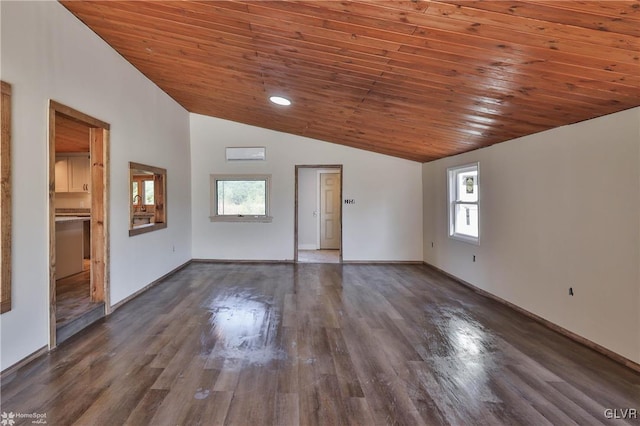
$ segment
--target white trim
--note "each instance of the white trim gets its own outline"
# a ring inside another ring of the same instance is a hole
[[[464,242],[476,245],[480,245],[479,237],[477,238],[470,236],[469,236],[462,234],[453,234],[449,235],[449,238],[463,242]]]
[[[215,222],[247,222],[268,223],[272,222],[273,218],[270,214],[271,178],[271,174],[210,174],[210,221]],[[265,181],[265,215],[217,215],[217,187],[216,183],[221,180],[250,181]]]
[[[480,175],[480,167],[479,162],[476,162],[447,168],[447,186],[448,234],[449,238],[460,241],[476,245],[480,245],[481,229],[481,193],[480,186],[481,182]],[[455,227],[454,223],[455,217],[455,208],[456,204],[474,204],[478,206],[478,236],[476,237],[455,232]],[[457,182],[454,184],[453,180],[458,174],[475,170],[477,173],[478,201],[474,202],[457,202]]]
[[[262,216],[240,215],[233,216],[229,215],[219,215],[215,216],[209,216],[211,222],[250,222],[267,223],[271,223],[274,217],[270,216]]]

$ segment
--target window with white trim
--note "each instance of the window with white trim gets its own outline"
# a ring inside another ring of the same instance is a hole
[[[477,244],[479,244],[479,213],[480,209],[479,198],[479,163],[475,163],[466,165],[448,168],[449,213],[449,237]]]
[[[211,221],[244,222],[271,222],[270,209],[270,197],[271,175],[210,175],[211,193]]]

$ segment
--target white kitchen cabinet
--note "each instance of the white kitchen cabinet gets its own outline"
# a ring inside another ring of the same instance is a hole
[[[87,154],[83,156],[68,156],[68,172],[69,192],[90,192],[90,158]]]
[[[68,158],[64,157],[56,156],[55,167],[55,192],[68,192]]]
[[[56,192],[90,192],[91,186],[91,177],[90,156],[84,152],[80,154],[56,155],[55,174],[56,183],[55,188]]]

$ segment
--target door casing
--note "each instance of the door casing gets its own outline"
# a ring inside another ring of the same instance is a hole
[[[50,99],[49,108],[49,257],[50,262],[49,267],[49,328],[50,332],[49,349],[57,347],[56,328],[56,245],[55,204],[56,114],[60,114],[84,124],[90,128],[91,182],[91,277],[90,297],[92,301],[104,301],[105,315],[110,314],[109,244],[109,124]]]

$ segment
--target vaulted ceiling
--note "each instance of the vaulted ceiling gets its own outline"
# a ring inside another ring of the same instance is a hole
[[[640,105],[640,1],[536,1],[313,1],[62,1],[63,5],[188,111],[226,119],[423,162],[480,148],[522,136],[608,114]],[[292,100],[290,107],[277,106],[268,101],[270,95],[282,95]]]

